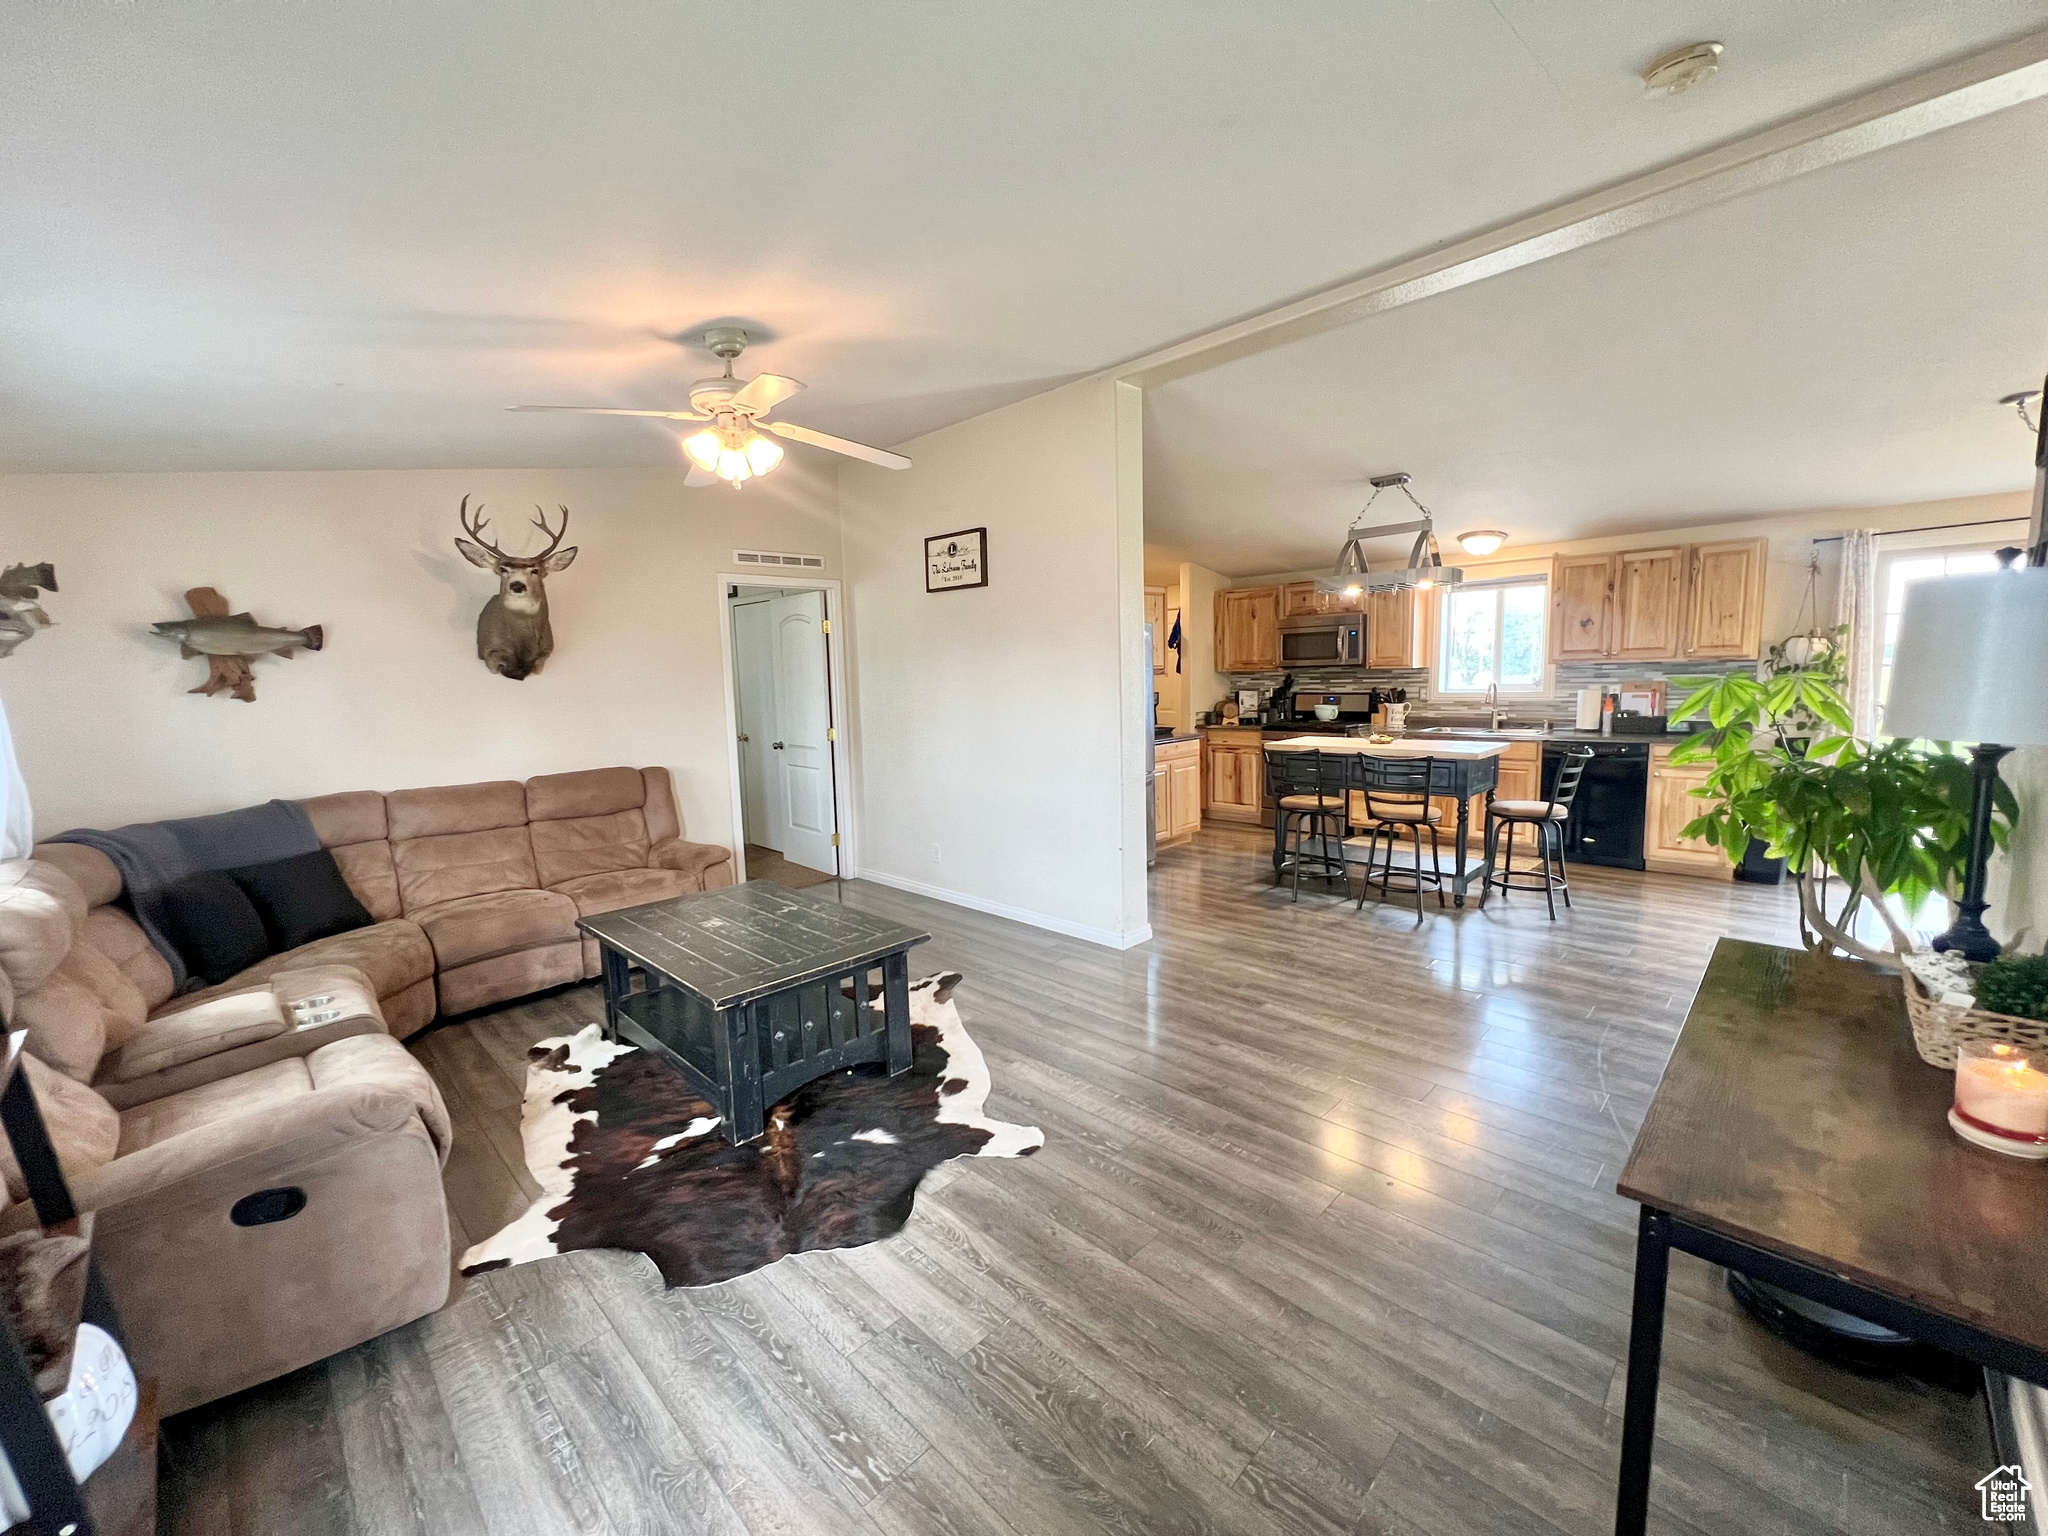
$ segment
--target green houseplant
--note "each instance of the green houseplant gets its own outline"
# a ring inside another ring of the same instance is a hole
[[[1837,948],[1896,970],[1898,957],[1871,949],[1852,938],[1853,925],[1863,905],[1896,893],[1915,906],[1935,892],[1951,899],[1960,888],[1969,845],[1970,764],[1945,744],[1856,738],[1833,665],[1788,666],[1766,678],[1748,674],[1673,680],[1690,691],[1670,715],[1674,723],[1704,715],[1710,726],[1673,749],[1671,762],[1710,764],[1707,780],[1694,793],[1707,803],[1683,833],[1719,847],[1738,862],[1752,837],[1786,860],[1798,886],[1802,939],[1810,949]],[[2017,801],[2002,783],[1998,788],[1992,835],[2003,847],[2017,813]],[[1828,911],[1829,891],[1838,879],[1843,893],[1838,908]]]

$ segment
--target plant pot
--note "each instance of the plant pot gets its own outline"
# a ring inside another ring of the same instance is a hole
[[[1753,837],[1747,845],[1743,857],[1735,871],[1735,878],[1746,882],[1776,885],[1783,882],[1787,862],[1782,857],[1774,858],[1767,856],[1767,843]]]

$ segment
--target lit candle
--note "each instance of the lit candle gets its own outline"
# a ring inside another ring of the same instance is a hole
[[[1969,1040],[1959,1047],[1950,1124],[1967,1141],[2021,1157],[2048,1158],[2048,1058],[2005,1043]]]

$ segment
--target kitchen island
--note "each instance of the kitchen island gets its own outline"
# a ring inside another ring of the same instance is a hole
[[[1327,753],[1356,755],[1371,761],[1432,759],[1431,794],[1456,799],[1455,866],[1450,882],[1455,904],[1463,908],[1469,888],[1492,873],[1486,858],[1469,855],[1472,799],[1483,794],[1490,803],[1499,782],[1500,760],[1513,743],[1506,739],[1484,740],[1408,736],[1382,742],[1354,736],[1305,735],[1264,743],[1265,753],[1319,750]],[[1284,822],[1276,820],[1272,859],[1276,876],[1285,858]]]

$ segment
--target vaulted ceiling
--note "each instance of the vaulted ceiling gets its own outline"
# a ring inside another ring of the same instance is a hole
[[[1054,0],[1008,7],[794,0],[757,6],[462,0],[428,6],[53,6],[6,0],[0,70],[0,468],[38,470],[663,464],[674,462],[672,434],[648,423],[506,415],[520,400],[667,405],[711,364],[673,339],[736,318],[769,337],[742,361],[810,381],[789,419],[888,444],[2044,23],[2042,0],[1691,1],[1680,8],[1537,0],[1249,7],[1240,0]],[[1784,335],[1761,371],[1736,322],[1804,316],[1769,263],[1706,261],[1672,227],[1475,292],[1168,387],[1156,397],[1148,469],[1165,526],[1225,567],[1322,557],[1360,478],[1397,460],[1444,500],[1494,505],[1511,525],[1524,504],[1568,502],[1588,526],[1709,498],[1828,497],[1884,479],[1837,425],[1888,371],[1925,375],[1950,319],[1910,329],[1958,243],[1967,273],[2007,277],[1980,186],[1960,221],[1923,196],[1924,219],[1850,231],[1903,246],[1895,291],[1858,266],[1873,343],[1848,348],[1816,319]],[[1755,387],[1768,407],[1783,483],[1725,476],[1726,439],[1661,433],[1658,406],[1681,420]],[[1637,71],[1666,48],[1706,36],[1729,44],[1722,77],[1679,98],[1647,98]],[[2026,350],[1960,346],[1976,394],[2002,392]],[[2013,201],[2042,206],[2037,136],[2028,166],[1988,139]],[[1682,263],[1661,310],[1624,246]],[[1276,535],[1261,546],[1225,528],[1217,484]],[[1639,390],[1596,378],[1604,359],[1663,357]],[[1569,466],[1610,457],[1615,433],[1630,443],[1603,484],[1571,481]],[[1832,268],[1800,268],[1797,292],[1826,291]],[[1734,226],[1711,239],[1736,258],[1753,250]],[[1236,407],[1277,383],[1286,409]],[[1911,426],[1880,389],[1878,421]]]
[[[2048,363],[2048,101],[2037,101],[1149,391],[1146,439],[1148,535],[1232,576],[1330,566],[1374,475],[1401,468],[1436,514],[1441,542],[1468,528],[1502,529],[1523,543],[1694,525],[1803,508],[1877,506],[2021,489],[2032,484],[2033,441],[2001,395],[2039,386]],[[1369,524],[1414,516],[1398,494],[1375,505]],[[1369,557],[1406,554],[1407,537],[1367,544]]]

